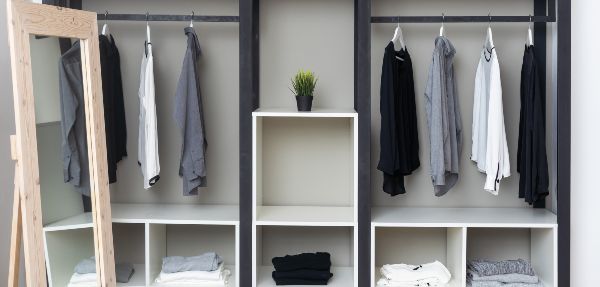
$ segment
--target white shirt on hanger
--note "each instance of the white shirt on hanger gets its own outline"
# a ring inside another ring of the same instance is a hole
[[[160,168],[158,150],[157,123],[155,100],[155,92],[153,68],[153,62],[152,45],[150,42],[150,30],[147,26],[147,40],[143,54],[141,66],[140,77],[139,96],[140,106],[138,144],[138,159],[144,179],[144,188],[148,189],[156,183],[159,179]]]
[[[498,194],[500,179],[510,176],[510,167],[503,112],[502,92],[499,63],[493,41],[491,28],[488,28],[486,40],[484,47],[482,51],[476,74],[473,111],[472,148],[471,159],[476,162],[479,170],[487,174],[484,189],[495,195]]]

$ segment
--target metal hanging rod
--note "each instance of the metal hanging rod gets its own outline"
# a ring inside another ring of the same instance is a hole
[[[556,18],[553,16],[534,16],[530,18],[530,16],[456,16],[381,16],[374,17],[371,17],[371,23],[443,23],[441,22],[450,23],[477,23],[500,22],[512,23],[521,22],[536,22],[541,23],[556,22]]]
[[[190,15],[192,14],[184,15],[154,14],[115,14],[97,13],[97,20],[110,21],[170,21],[174,22],[179,21],[183,22],[192,20],[195,22],[239,22],[239,16],[218,16]]]

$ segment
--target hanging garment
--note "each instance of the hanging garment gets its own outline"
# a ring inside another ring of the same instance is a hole
[[[453,66],[453,60],[456,50],[450,41],[444,36],[438,36],[435,41],[435,47],[432,58],[432,62],[429,69],[427,84],[425,89],[426,107],[430,145],[430,153],[431,177],[435,195],[441,196],[447,193],[456,183],[459,177],[459,163],[462,150],[462,128],[461,117]]]
[[[206,187],[206,166],[205,159],[207,144],[205,135],[206,131],[205,129],[198,68],[199,57],[201,52],[197,36],[195,30],[191,27],[186,27],[184,30],[187,37],[187,48],[184,59],[183,65],[176,92],[175,102],[174,117],[182,133],[182,147],[180,163],[179,174],[183,179],[183,195],[198,195],[197,187]]]
[[[538,70],[533,46],[527,46],[525,49],[521,74],[521,104],[517,161],[517,170],[520,174],[519,183],[519,197],[535,207],[540,208],[545,208],[545,198],[549,193],[548,189],[549,183],[548,167],[545,142],[546,140],[546,112],[545,96],[540,85]]]
[[[109,183],[113,183],[117,181],[117,163],[127,156],[126,145],[127,132],[126,129],[126,121],[123,97],[123,91],[120,64],[120,55],[113,36],[99,35],[100,56],[102,80],[106,142],[108,165]]]
[[[499,63],[495,47],[494,47],[491,28],[488,28],[485,43],[482,50],[476,74],[474,94],[472,138],[472,147],[471,160],[477,163],[478,170],[487,174],[484,189],[495,195],[498,195],[500,179],[510,176],[510,169],[509,156],[504,121],[502,97],[502,92]]]
[[[393,196],[406,193],[404,182],[404,176],[409,175],[420,166],[415,97],[413,74],[411,57],[406,48],[396,51],[393,42],[390,42],[385,49],[382,68],[380,95],[381,130],[380,139],[381,148],[378,169],[384,173],[383,191]]]
[[[150,41],[150,28],[147,26],[147,40],[144,45],[145,49],[143,53],[140,75],[139,98],[140,107],[138,145],[138,159],[144,179],[144,188],[148,189],[154,185],[160,178],[160,169],[158,149],[157,122],[155,100],[155,92],[153,68],[153,64],[152,45]]]
[[[76,190],[86,196],[90,196],[89,161],[87,149],[87,139],[85,109],[82,72],[80,42],[75,42],[73,46],[65,53],[61,57],[59,63],[59,87],[60,91],[62,147],[64,182],[68,182],[72,184]]]

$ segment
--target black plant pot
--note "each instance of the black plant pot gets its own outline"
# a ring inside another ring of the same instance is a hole
[[[311,111],[312,107],[313,96],[296,96],[297,106],[298,111]]]

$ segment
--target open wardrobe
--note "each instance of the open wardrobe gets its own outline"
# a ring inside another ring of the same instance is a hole
[[[52,287],[122,286],[269,287],[273,286],[394,287],[414,286],[489,287],[569,287],[570,249],[570,69],[570,18],[561,14],[571,3],[566,0],[312,0],[82,0],[74,1],[42,0],[26,9],[28,38],[10,47],[29,47],[30,91],[33,96],[15,116],[30,110],[31,126],[17,125],[16,148],[21,191],[24,242],[39,242],[38,254],[28,248],[24,260],[44,269],[31,277]],[[51,26],[65,33],[41,33]]]

